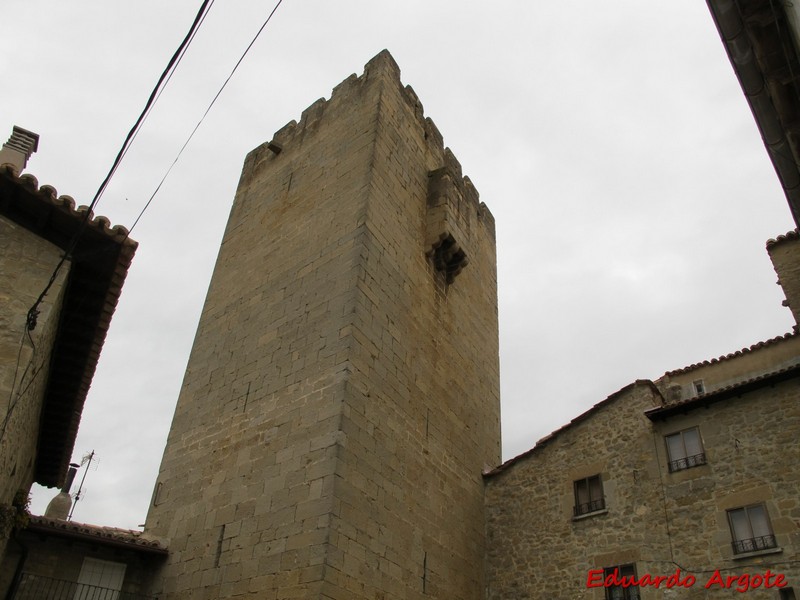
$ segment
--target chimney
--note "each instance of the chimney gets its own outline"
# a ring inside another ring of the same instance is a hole
[[[67,520],[72,504],[72,498],[69,493],[70,488],[74,480],[79,465],[71,462],[64,486],[61,488],[61,492],[51,500],[46,509],[45,513],[45,517],[62,520]]]
[[[33,153],[37,151],[38,147],[39,135],[14,125],[11,137],[0,149],[0,165],[7,164],[13,164],[16,170],[19,174],[26,166],[28,160]]]

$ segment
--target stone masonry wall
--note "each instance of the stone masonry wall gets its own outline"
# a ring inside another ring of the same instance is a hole
[[[697,582],[687,589],[640,588],[641,598],[729,598],[740,593],[714,584],[705,589],[717,569],[722,577],[763,574],[767,568],[785,576],[788,586],[800,587],[800,534],[796,525],[800,514],[800,446],[795,442],[800,425],[800,388],[796,377],[654,422],[642,417],[650,402],[635,388],[556,436],[550,441],[489,478],[487,483],[489,599],[570,597],[604,599],[604,588],[587,588],[588,570],[634,563],[638,575],[669,575],[680,569],[683,577],[691,574]],[[764,504],[777,542],[777,548],[734,555],[727,510]],[[707,463],[670,473],[664,436],[690,428],[698,426]],[[573,481],[599,472],[602,476],[607,511],[573,519],[570,511],[574,500]],[[750,589],[741,597],[777,599],[777,589]]]
[[[9,505],[18,489],[29,491],[32,484],[38,438],[39,420],[47,378],[47,369],[56,331],[68,268],[63,268],[41,307],[36,328],[30,332],[34,347],[25,333],[26,314],[47,283],[60,257],[59,249],[11,221],[0,217],[0,358],[0,433],[0,468],[3,472],[0,480],[7,483],[0,490],[0,504]],[[6,540],[0,539],[0,557]]]
[[[500,461],[498,341],[494,221],[449,150],[444,150],[434,125],[422,118],[422,108],[411,89],[401,87],[398,66],[386,54],[368,64],[364,77],[375,77],[383,69],[370,189],[358,277],[352,349],[334,494],[336,501],[324,597],[346,600],[358,598],[476,600],[482,597],[484,541],[482,469]],[[449,284],[447,272],[436,268],[431,245],[451,238],[468,259]],[[431,191],[432,172],[447,171],[447,189]],[[446,211],[446,218],[429,219],[433,206]]]
[[[656,564],[659,571],[667,567],[669,558],[660,551],[669,544],[665,529],[653,526],[659,519],[659,505],[646,502],[644,498],[659,498],[661,486],[658,466],[653,459],[653,438],[644,411],[657,405],[659,397],[652,386],[642,383],[628,386],[596,407],[590,415],[578,420],[532,450],[495,471],[486,481],[487,527],[487,600],[505,600],[559,598],[605,598],[585,588],[588,569],[641,561]],[[605,510],[573,519],[574,481],[600,474],[605,498]]]
[[[800,236],[797,229],[767,243],[767,248],[775,270],[778,275],[778,282],[782,287],[786,298],[785,305],[789,307],[794,317],[796,325],[800,323]]]
[[[151,586],[166,598],[414,598],[426,594],[444,598],[479,598],[483,548],[481,468],[499,460],[496,294],[492,216],[469,193],[470,235],[462,240],[473,260],[450,286],[426,258],[425,221],[428,170],[458,164],[446,154],[433,124],[424,119],[414,93],[400,86],[398,69],[387,52],[370,61],[361,77],[352,76],[335,88],[330,100],[316,102],[246,160],[194,344],[144,532],[167,540],[171,555]],[[468,181],[453,184],[467,191]]]
[[[161,560],[162,556],[145,554],[117,547],[109,547],[95,542],[33,533],[26,531],[19,536],[19,541],[25,546],[25,555],[21,551],[21,546],[12,542],[7,575],[11,578],[19,561],[24,561],[24,572],[29,575],[29,587],[50,579],[73,583],[78,581],[85,558],[126,564],[125,575],[121,590],[122,594],[138,594],[142,592],[141,584]],[[23,598],[30,597],[31,592],[24,584],[16,592]],[[72,598],[76,593],[64,585],[61,597],[67,597],[69,590],[74,592],[68,597]],[[84,592],[85,596],[91,597],[90,593]]]
[[[757,344],[748,349],[736,352],[727,356],[694,365],[668,373],[656,382],[668,402],[672,402],[689,399],[698,395],[694,385],[695,381],[701,380],[706,394],[752,378],[800,364],[800,334],[787,334],[764,343]]]

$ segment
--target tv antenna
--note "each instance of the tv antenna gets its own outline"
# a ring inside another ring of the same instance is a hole
[[[99,459],[96,457],[94,449],[92,451],[84,455],[81,460],[80,466],[85,468],[78,490],[75,494],[71,509],[67,518],[68,521],[71,521],[75,507],[82,496],[83,487],[88,471],[92,468],[92,470],[96,470]],[[94,461],[94,467],[91,466]]]

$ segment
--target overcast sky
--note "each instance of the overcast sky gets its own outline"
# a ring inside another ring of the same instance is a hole
[[[403,82],[411,85],[497,220],[504,460],[530,448],[539,439],[638,377],[656,379],[666,371],[725,354],[791,330],[792,321],[764,248],[766,240],[795,228],[774,172],[705,4],[696,0],[645,3],[640,0],[459,2],[453,1],[285,0],[216,104],[132,235],[139,244],[87,402],[73,460],[94,449],[101,460],[85,481],[85,497],[74,510],[76,521],[133,528],[143,523],[205,293],[245,155],[354,71],[385,47],[401,66]],[[29,174],[88,205],[167,61],[189,28],[200,1],[5,0],[0,28],[0,138],[6,139],[15,124],[41,134],[39,149],[28,164]],[[217,2],[97,208],[115,224],[130,226],[235,63],[274,5],[274,0]],[[36,489],[32,510],[40,514],[56,490]]]

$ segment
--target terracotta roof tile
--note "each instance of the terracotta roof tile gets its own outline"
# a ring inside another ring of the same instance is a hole
[[[760,349],[769,346],[794,338],[799,336],[797,332],[792,332],[764,341],[756,343],[751,346],[726,355],[697,363],[684,367],[666,372],[664,376],[672,376],[685,373],[695,369],[735,358],[740,356]]]
[[[795,230],[790,231],[783,235],[779,235],[776,239],[770,239],[766,242],[766,246],[768,250],[773,247],[779,244],[789,241],[796,240],[800,239],[800,234],[797,229],[793,229]]]
[[[652,420],[656,420],[677,414],[681,414],[697,407],[706,406],[764,386],[800,376],[800,362],[768,373],[764,373],[706,393],[661,407],[645,411],[645,415]]]
[[[35,470],[35,481],[49,487],[60,486],[66,474],[84,403],[104,340],[132,259],[138,244],[128,236],[128,230],[120,226],[112,226],[106,217],[95,217],[86,206],[77,206],[70,196],[59,196],[54,187],[46,185],[40,187],[36,178],[29,174],[19,175],[13,164],[0,165],[0,214],[63,250],[68,249],[79,231],[78,243],[72,255],[67,293],[63,300],[61,324],[57,340],[69,340],[68,346],[57,341],[54,347],[40,427],[40,443]]]
[[[660,392],[653,382],[649,380],[637,380],[610,395],[573,419],[561,427],[540,439],[536,443],[532,448],[504,462],[500,465],[483,473],[484,477],[490,477],[504,471],[516,463],[538,451],[547,445],[562,433],[569,429],[578,423],[587,419],[595,413],[638,385],[644,385],[648,387],[664,402]]]
[[[135,551],[166,555],[168,552],[166,547],[159,541],[145,538],[139,530],[130,530],[112,527],[100,526],[49,518],[42,516],[31,516],[27,531],[49,534],[118,547],[125,547]]]

